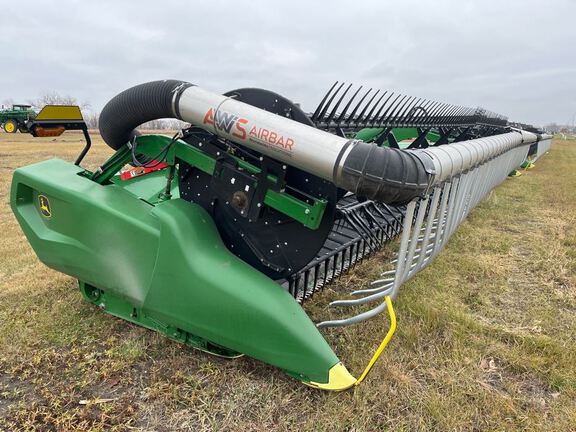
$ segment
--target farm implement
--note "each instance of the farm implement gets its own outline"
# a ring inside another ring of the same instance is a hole
[[[7,133],[26,132],[26,122],[34,119],[37,113],[32,109],[31,105],[15,104],[10,107],[0,109],[0,127]]]
[[[80,108],[74,105],[47,105],[43,107],[39,113],[34,112],[29,105],[14,105],[11,110],[6,110],[0,111],[0,124],[7,133],[14,133],[18,131],[22,133],[29,133],[35,137],[55,137],[59,136],[67,130],[82,130],[86,143],[85,147],[77,158],[75,162],[78,166],[91,147],[91,140],[86,123],[84,121]]]
[[[100,117],[100,134],[115,153],[94,172],[56,158],[15,170],[11,193],[11,206],[24,232],[41,261],[52,268],[77,278],[84,298],[112,315],[160,332],[180,342],[215,355],[232,358],[245,354],[276,366],[306,385],[327,390],[344,390],[362,382],[396,328],[392,301],[403,283],[432,261],[467,214],[486,194],[526,159],[530,146],[549,142],[550,136],[511,127],[505,118],[494,113],[379,91],[363,91],[341,84],[332,86],[315,111],[308,114],[286,98],[267,90],[246,88],[219,95],[182,81],[165,80],[140,85],[120,93],[107,104]],[[316,292],[399,235],[399,251],[379,281],[346,294],[331,304],[341,312],[340,318],[313,323],[300,305]],[[364,372],[356,379],[346,368],[320,333],[322,328],[351,325],[388,311],[392,326]],[[173,136],[139,134],[136,129],[141,123],[160,118],[176,118],[191,124]]]

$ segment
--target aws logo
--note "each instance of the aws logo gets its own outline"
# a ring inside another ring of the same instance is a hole
[[[38,194],[38,202],[40,211],[43,216],[47,218],[51,218],[52,215],[51,210],[50,204],[48,198],[44,195],[40,194],[39,196]]]
[[[208,124],[213,125],[217,129],[232,135],[242,140],[246,139],[247,135],[247,132],[244,126],[248,123],[247,119],[238,116],[221,110],[216,111],[211,107],[206,113],[203,120],[203,124]]]
[[[227,112],[222,110],[217,110],[210,108],[206,113],[203,119],[203,124],[213,125],[216,130],[220,130],[241,140],[248,140],[257,144],[281,150],[287,153],[292,153],[295,140],[276,131],[254,125],[248,126],[249,121],[245,118]]]

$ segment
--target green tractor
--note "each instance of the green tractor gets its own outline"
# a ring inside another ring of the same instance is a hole
[[[15,133],[19,130],[22,132],[27,132],[26,122],[27,122],[35,118],[37,114],[30,105],[17,104],[9,108],[0,110],[0,126],[8,133]]]

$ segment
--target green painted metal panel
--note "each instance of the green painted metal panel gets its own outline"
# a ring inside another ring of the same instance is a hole
[[[318,229],[327,205],[327,200],[308,196],[308,202],[300,200],[286,192],[268,189],[265,195],[264,204],[287,215],[311,229]],[[206,153],[177,139],[168,152],[166,159],[168,164],[175,164],[177,159],[183,160],[208,174],[213,175],[217,161]],[[103,185],[109,181],[114,181],[114,176],[125,164],[130,162],[132,158],[130,150],[126,147],[122,147],[106,162],[102,171],[94,174],[91,179]],[[137,143],[138,153],[151,157],[156,157],[171,141],[171,137],[160,135],[146,135],[138,138]],[[240,159],[237,159],[238,164],[252,173],[259,173],[260,169]],[[272,182],[277,182],[277,178],[269,174],[268,179]],[[144,188],[140,188],[141,193],[145,193]]]
[[[138,198],[142,199],[150,203],[156,203],[162,200],[160,196],[165,190],[167,179],[167,170],[160,170],[132,178],[131,179],[123,180],[118,176],[114,176],[111,180],[114,184],[118,185]],[[171,191],[172,197],[176,198],[179,197],[178,176],[176,172],[171,184]]]
[[[366,142],[371,141],[380,135],[385,130],[382,128],[364,128],[357,132],[353,138],[358,139]]]
[[[410,143],[402,143],[401,141],[414,139],[419,135],[416,128],[395,128],[391,131],[399,144],[400,148],[407,148]],[[386,130],[383,128],[366,128],[356,132],[355,138],[364,141],[372,141]],[[441,137],[435,132],[428,132],[426,135],[427,140],[431,142],[435,142]]]
[[[201,207],[178,198],[153,205],[115,183],[99,184],[80,168],[57,158],[15,170],[11,193],[12,208],[24,232],[38,256],[49,267],[70,275],[116,298],[120,313],[125,313],[133,306],[143,313],[147,318],[277,366],[305,381],[327,382],[329,369],[338,363],[338,359],[309,318],[293,298],[283,288],[230,253],[222,243],[212,219]],[[49,203],[49,216],[43,215],[42,203]]]

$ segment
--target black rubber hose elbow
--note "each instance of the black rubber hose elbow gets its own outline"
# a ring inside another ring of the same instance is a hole
[[[423,195],[427,192],[435,174],[433,161],[426,153],[410,150],[405,150],[383,147],[359,141],[355,141],[342,162],[336,180],[337,186],[352,192],[359,196],[393,205],[403,205],[415,198]]]
[[[100,114],[99,123],[100,134],[105,142],[111,147],[116,150],[130,141],[136,135],[135,128],[146,122],[163,118],[170,118],[181,119],[177,108],[179,96],[183,90],[193,85],[192,84],[177,80],[161,80],[138,85],[121,92],[107,103]]]

